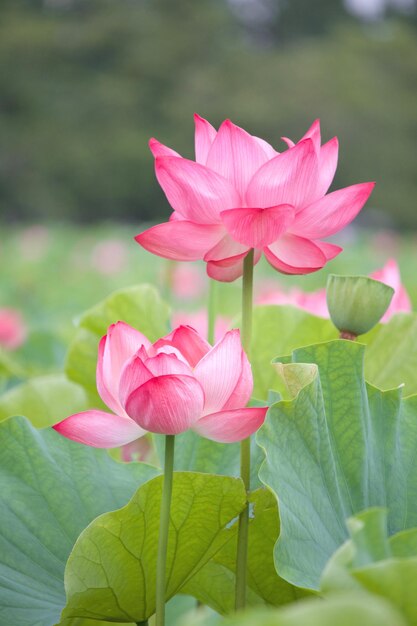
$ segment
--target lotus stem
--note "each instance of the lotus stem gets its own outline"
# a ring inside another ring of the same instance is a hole
[[[214,346],[215,340],[215,328],[217,308],[217,281],[211,279],[209,282],[208,309],[208,320],[207,339],[210,344]]]
[[[248,542],[249,520],[249,507],[248,502],[239,517],[236,568],[235,607],[238,610],[244,608],[246,603],[246,584],[247,562]],[[244,263],[242,290],[242,345],[250,361],[251,351],[252,321],[253,299],[253,266],[254,252],[252,249],[245,258]],[[250,437],[241,442],[240,455],[240,469],[242,481],[248,494],[250,488]]]
[[[165,609],[166,587],[166,567],[170,513],[172,493],[174,459],[175,435],[165,435],[165,450],[164,473],[161,504],[158,548],[156,576],[156,615],[155,626],[165,626]]]

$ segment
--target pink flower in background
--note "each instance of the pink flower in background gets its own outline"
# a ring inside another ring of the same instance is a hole
[[[218,132],[204,119],[195,115],[195,148],[196,162],[186,159],[154,139],[149,142],[155,161],[156,175],[174,212],[168,222],[150,228],[136,237],[137,242],[150,252],[166,258],[187,261],[202,259],[207,262],[207,273],[213,279],[230,282],[242,275],[244,259],[250,249],[255,249],[254,263],[258,262],[263,252],[271,265],[279,271],[288,274],[304,274],[316,271],[342,251],[340,247],[321,240],[342,229],[354,219],[365,203],[375,183],[362,183],[338,190],[326,195],[335,173],[338,155],[338,142],[336,137],[321,146],[320,121],[315,122],[301,140],[295,145],[287,139],[288,149],[280,154],[267,142],[251,135],[228,120],[222,123]]]
[[[122,241],[115,239],[100,242],[94,246],[91,256],[91,264],[96,271],[106,276],[115,275],[123,271],[127,265],[127,249],[126,244]]]
[[[33,225],[26,228],[19,233],[18,240],[19,251],[22,258],[29,261],[39,261],[45,256],[50,242],[50,237],[48,229],[42,225]]]
[[[208,315],[205,309],[194,312],[177,311],[172,316],[172,324],[174,327],[182,325],[190,326],[197,330],[198,333],[204,337],[207,337],[208,331]],[[215,331],[215,338],[218,342],[224,334],[230,329],[232,323],[232,319],[222,316],[216,316]]]
[[[22,316],[20,312],[11,308],[0,309],[0,348],[3,348],[7,350],[14,350],[20,347],[25,341],[27,334],[27,329]]]
[[[381,321],[382,323],[386,322],[395,314],[401,312],[408,312],[412,310],[411,301],[405,288],[401,283],[401,277],[399,268],[397,262],[393,259],[389,259],[383,268],[370,274],[370,277],[382,282],[393,288],[395,292],[389,307]]]
[[[311,292],[305,292],[296,288],[286,292],[279,288],[274,289],[268,285],[268,289],[262,292],[256,302],[263,305],[270,304],[284,305],[289,304],[323,318],[329,318],[326,297],[326,288]],[[383,268],[370,274],[370,277],[382,282],[392,287],[395,291],[393,298],[389,307],[381,321],[383,323],[387,322],[394,314],[401,312],[408,312],[412,310],[410,299],[404,287],[401,283],[401,278],[399,268],[397,262],[393,259],[389,259]]]
[[[234,442],[245,438],[257,430],[263,422],[267,408],[245,408],[251,396],[253,381],[250,365],[241,345],[239,330],[229,331],[213,348],[191,327],[181,326],[153,344],[141,333],[121,321],[110,327],[107,334],[100,341],[97,368],[97,387],[102,400],[114,413],[109,413],[99,410],[91,410],[73,415],[54,426],[55,430],[68,438],[91,446],[107,448],[124,445],[140,437],[147,431],[164,434],[178,434],[191,428],[203,436],[221,442]]]
[[[121,457],[124,462],[144,462],[148,460],[151,455],[153,448],[152,444],[148,437],[143,436],[139,438],[122,446],[121,449]]]
[[[183,300],[190,300],[201,297],[204,293],[206,285],[206,279],[198,267],[192,265],[180,263],[174,267],[172,279],[172,289],[176,298]]]

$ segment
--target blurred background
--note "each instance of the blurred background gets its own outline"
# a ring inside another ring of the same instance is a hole
[[[163,262],[143,252],[132,240],[145,224],[166,218],[171,211],[155,179],[147,141],[152,136],[193,158],[193,112],[197,112],[217,125],[226,117],[279,148],[281,134],[298,140],[316,117],[321,117],[324,141],[338,134],[341,150],[334,188],[369,180],[377,181],[376,189],[354,228],[342,235],[346,252],[328,266],[328,271],[369,273],[393,256],[399,261],[405,282],[415,303],[417,298],[413,266],[417,262],[416,155],[417,125],[417,1],[405,0],[2,0],[0,6],[0,223],[0,305],[21,308],[29,326],[38,329],[59,321],[64,324],[115,288],[145,280],[165,285],[167,269]],[[270,273],[270,277],[289,288],[294,283],[309,290],[325,285],[325,271],[310,276],[290,278]]]

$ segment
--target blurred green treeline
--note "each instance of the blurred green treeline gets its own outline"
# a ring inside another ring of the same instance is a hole
[[[416,191],[417,32],[415,10],[406,15],[392,11],[376,21],[361,20],[349,14],[341,0],[97,0],[2,0],[0,7],[0,212],[7,221],[69,218],[82,221],[104,219],[154,220],[168,214],[168,206],[155,180],[147,140],[153,135],[193,159],[193,111],[197,111],[216,125],[228,116],[252,133],[270,140],[279,148],[281,134],[298,139],[316,117],[321,117],[325,140],[337,133],[342,144],[336,186],[368,180],[378,181],[371,203],[378,215],[400,227],[417,227]]]

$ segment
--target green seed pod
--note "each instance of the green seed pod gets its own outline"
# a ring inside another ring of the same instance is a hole
[[[332,274],[327,277],[327,304],[332,321],[341,333],[342,337],[353,339],[357,336],[368,332],[379,322],[388,308],[394,294],[394,289],[383,283],[365,276],[341,276]]]

